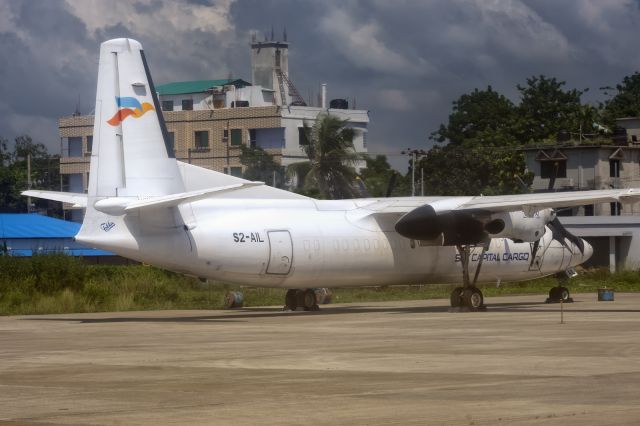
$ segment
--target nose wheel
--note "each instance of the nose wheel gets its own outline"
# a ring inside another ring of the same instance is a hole
[[[561,286],[557,286],[550,289],[549,293],[549,297],[547,298],[546,303],[559,303],[561,302],[566,303],[570,303],[574,300],[570,297],[570,293],[567,287]]]

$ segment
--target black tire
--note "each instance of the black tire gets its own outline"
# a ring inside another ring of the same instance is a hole
[[[563,286],[560,286],[558,291],[559,296],[558,299],[563,301],[565,302],[570,298],[570,294],[569,289]]]
[[[475,309],[481,308],[484,304],[482,291],[477,288],[469,288],[464,290],[462,294],[462,299],[463,305],[470,308]]]
[[[294,289],[291,289],[287,291],[285,298],[285,308],[295,311],[296,310],[298,306],[297,299],[297,293],[298,291]]]
[[[303,305],[306,311],[307,310],[312,310],[313,306],[317,306],[316,295],[314,290],[312,289],[308,289],[303,292]]]
[[[462,306],[462,294],[464,289],[461,287],[456,287],[452,292],[450,296],[450,306],[454,308]]]
[[[549,290],[549,299],[552,300],[557,300],[559,301],[561,297],[561,290],[560,292],[561,287],[554,287]]]

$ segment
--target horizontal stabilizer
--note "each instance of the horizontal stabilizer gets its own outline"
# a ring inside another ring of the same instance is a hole
[[[264,185],[262,182],[247,182],[219,187],[154,197],[140,200],[124,197],[113,197],[107,198],[97,201],[94,205],[95,209],[106,214],[119,215],[145,209],[152,209],[174,207],[186,202],[193,202],[221,194],[246,188]]]
[[[31,190],[27,190],[20,193],[25,196],[50,200],[63,202],[72,204],[72,208],[86,208],[87,204],[87,194],[79,193],[60,192],[52,191]]]

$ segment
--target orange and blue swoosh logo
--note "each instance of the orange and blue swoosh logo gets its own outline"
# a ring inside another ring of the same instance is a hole
[[[136,99],[132,97],[115,97],[118,110],[114,116],[106,122],[113,126],[118,125],[128,117],[131,116],[135,118],[139,118],[147,112],[155,109],[150,103],[146,102],[141,103]]]

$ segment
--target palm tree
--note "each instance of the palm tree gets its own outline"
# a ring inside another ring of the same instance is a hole
[[[288,168],[288,174],[298,176],[298,185],[303,187],[306,191],[312,193],[317,191],[320,197],[335,199],[352,198],[359,195],[353,185],[357,175],[354,168],[356,163],[360,158],[353,146],[354,129],[346,126],[347,120],[343,120],[333,115],[320,113],[312,127],[305,122],[303,129],[306,142],[300,145],[309,159],[308,161],[291,164]]]

